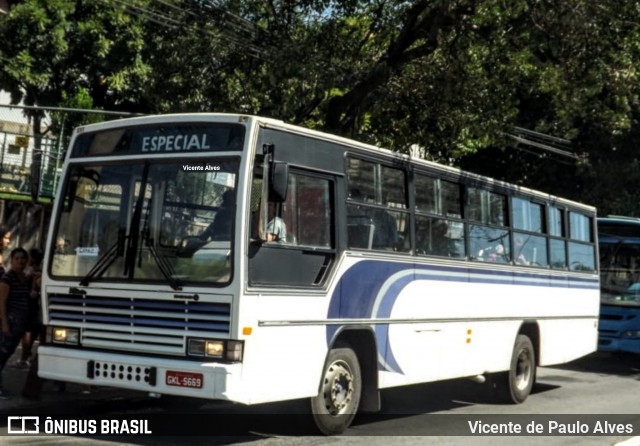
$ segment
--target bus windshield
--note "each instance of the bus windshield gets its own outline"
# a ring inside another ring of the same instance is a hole
[[[601,284],[602,290],[601,297],[602,303],[624,306],[640,306],[640,244],[618,237],[616,243],[601,243],[600,248],[601,270]]]
[[[200,282],[224,284],[231,280],[231,259],[233,251],[233,224],[236,198],[235,194],[239,158],[218,157],[201,159],[191,162],[184,159],[154,159],[96,164],[86,163],[70,166],[63,187],[63,195],[53,239],[55,243],[50,264],[50,271],[53,276],[78,280],[81,285],[102,280],[165,282],[175,289],[180,289],[184,283]]]

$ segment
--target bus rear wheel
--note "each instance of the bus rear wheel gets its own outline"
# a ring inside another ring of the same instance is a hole
[[[344,346],[330,350],[326,362],[320,387],[319,394],[311,399],[311,410],[316,427],[325,435],[335,435],[343,433],[350,425],[356,414],[359,406],[362,388],[361,370],[357,356],[351,348]]]
[[[512,354],[509,371],[497,374],[493,377],[493,384],[499,400],[503,402],[519,404],[524,402],[529,395],[535,382],[536,372],[536,361],[535,350],[532,342],[528,336],[520,334],[516,338]]]

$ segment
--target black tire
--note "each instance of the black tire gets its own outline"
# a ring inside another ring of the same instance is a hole
[[[311,398],[311,409],[314,422],[319,431],[326,435],[337,435],[343,433],[351,424],[357,412],[359,406],[362,388],[362,382],[360,364],[354,351],[346,346],[332,349],[328,354],[323,373],[319,393],[316,397]]]
[[[516,338],[512,354],[509,371],[494,375],[493,380],[493,386],[497,397],[500,402],[519,404],[524,402],[530,394],[535,382],[536,374],[536,356],[533,344],[528,336],[520,334]]]

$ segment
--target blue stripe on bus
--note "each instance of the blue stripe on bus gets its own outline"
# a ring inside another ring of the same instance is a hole
[[[396,300],[403,289],[413,281],[424,280],[486,284],[508,284],[512,285],[599,290],[599,282],[598,278],[574,277],[555,277],[550,274],[529,272],[499,271],[481,268],[423,265],[382,261],[364,260],[350,267],[342,276],[331,298],[327,319],[344,319],[389,318]],[[388,341],[388,325],[380,324],[374,328],[377,337],[379,369],[403,373],[391,350],[385,348]],[[376,299],[385,283],[395,274],[399,274],[398,279],[388,285],[387,289],[376,304]],[[327,343],[329,344],[340,327],[331,325],[327,327]]]
[[[176,328],[186,330],[202,330],[227,331],[229,327],[228,323],[176,320],[165,320],[157,318],[130,317],[124,316],[114,316],[95,314],[82,314],[68,313],[60,311],[51,311],[50,315],[53,320],[74,321],[121,324],[129,326],[134,325],[133,330],[137,327],[155,327]]]
[[[216,312],[228,315],[230,310],[228,304],[223,304],[196,302],[177,302],[153,300],[148,301],[142,300],[132,300],[128,298],[106,298],[91,296],[81,296],[59,295],[52,294],[49,298],[50,304],[71,304],[76,305],[81,304],[85,306],[96,307],[109,307],[131,309],[144,309],[146,308],[158,311],[163,310],[169,310],[192,313],[201,312]]]

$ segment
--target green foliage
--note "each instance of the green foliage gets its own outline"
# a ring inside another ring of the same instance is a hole
[[[99,0],[27,0],[14,5],[8,15],[0,20],[0,61],[0,88],[11,92],[14,101],[24,100],[26,105],[58,106],[78,95],[90,93],[94,107],[117,108],[138,103],[141,89],[148,79],[149,69],[140,56],[144,43],[142,19],[131,16],[121,9]]]
[[[639,75],[640,49],[640,7],[637,2],[593,0],[344,0],[218,0],[139,0],[111,2],[96,0],[23,0],[0,23],[0,87],[30,103],[149,112],[218,111],[265,115],[408,152],[410,147],[421,147],[429,158],[598,205],[605,211],[640,215],[640,197],[635,190],[638,153],[634,143],[640,107]],[[571,140],[581,162],[521,150],[506,135],[517,126]]]

